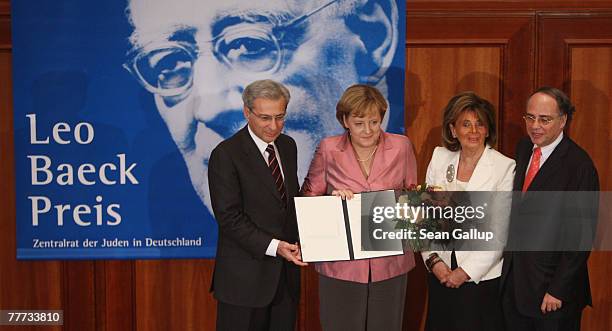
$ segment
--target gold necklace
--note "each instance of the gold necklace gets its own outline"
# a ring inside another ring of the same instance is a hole
[[[372,152],[370,154],[366,159],[361,159],[359,158],[357,153],[356,152],[357,156],[356,157],[359,162],[366,162],[370,160],[373,156],[377,149],[378,145],[376,145]]]

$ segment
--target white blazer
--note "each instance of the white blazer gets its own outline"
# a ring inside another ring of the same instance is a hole
[[[515,168],[515,161],[505,156],[487,145],[467,185],[466,191],[512,191]],[[502,263],[502,251],[456,251],[457,264],[470,276],[470,281],[477,283],[481,281],[496,278],[501,275]],[[444,190],[457,190],[455,185],[460,154],[460,151],[453,152],[443,147],[436,147],[428,167],[426,177],[426,184],[440,187]],[[510,214],[510,199],[506,200],[500,203],[496,203],[492,217],[495,217],[495,223],[505,227],[496,233],[506,233]],[[425,261],[431,253],[436,252],[447,265],[451,266],[451,251],[422,251],[422,256]],[[450,183],[447,178],[447,170],[452,164],[456,172],[453,179]]]

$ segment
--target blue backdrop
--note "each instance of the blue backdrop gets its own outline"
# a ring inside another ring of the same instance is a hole
[[[217,226],[209,208],[206,174],[209,150],[244,125],[240,109],[241,88],[254,79],[271,78],[286,83],[292,94],[285,131],[298,141],[300,181],[305,174],[314,149],[320,137],[343,132],[334,118],[335,103],[345,88],[356,82],[374,84],[386,93],[391,108],[385,123],[387,131],[403,133],[405,1],[398,0],[371,1],[357,9],[344,1],[300,1],[299,7],[277,4],[279,13],[271,16],[270,1],[246,1],[233,4],[241,10],[229,10],[225,1],[203,1],[199,4],[164,1],[108,1],[56,0],[34,1],[12,1],[13,67],[17,227],[17,258],[22,259],[173,258],[214,257],[217,240]],[[220,13],[238,13],[219,20]]]

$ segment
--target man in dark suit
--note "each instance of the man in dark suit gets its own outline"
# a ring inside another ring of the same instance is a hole
[[[209,162],[209,179],[212,207],[219,226],[218,246],[211,290],[218,301],[217,310],[217,330],[290,330],[294,329],[300,286],[299,266],[306,265],[301,261],[297,238],[297,228],[293,198],[299,191],[297,175],[297,148],[293,139],[281,133],[290,96],[289,91],[281,84],[271,80],[260,80],[247,85],[243,93],[243,112],[248,124],[233,136],[222,142],[213,150]]]
[[[517,166],[514,181],[514,191],[524,192],[516,195],[513,202],[511,228],[508,240],[509,251],[505,253],[501,281],[504,316],[507,330],[579,330],[582,311],[585,306],[591,304],[591,297],[587,266],[590,247],[574,245],[574,239],[584,236],[592,239],[593,208],[589,209],[585,217],[574,223],[564,221],[567,215],[574,213],[576,208],[569,209],[567,199],[568,191],[595,192],[599,190],[598,175],[591,159],[585,151],[562,132],[571,119],[574,109],[568,97],[559,89],[543,87],[534,92],[529,99],[524,117],[529,138],[519,141],[516,153]]]

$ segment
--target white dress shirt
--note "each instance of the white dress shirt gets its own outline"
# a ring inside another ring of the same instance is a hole
[[[282,162],[276,146],[275,146],[274,142],[267,143],[260,138],[251,130],[250,126],[246,126],[248,127],[248,131],[251,137],[254,141],[257,147],[265,161],[268,165],[268,159],[269,155],[266,149],[269,144],[272,145],[275,151],[277,160],[284,180],[284,174],[282,168]],[[276,257],[277,249],[280,241],[273,238],[270,243],[266,251],[266,255]]]
[[[541,155],[539,167],[541,168],[544,163],[549,157],[561,141],[563,137],[563,130],[559,135],[551,144],[541,147]],[[533,151],[532,149],[532,154],[529,161],[529,165],[531,164],[531,160],[533,156]],[[534,144],[533,149],[534,149],[540,146],[538,146]]]

